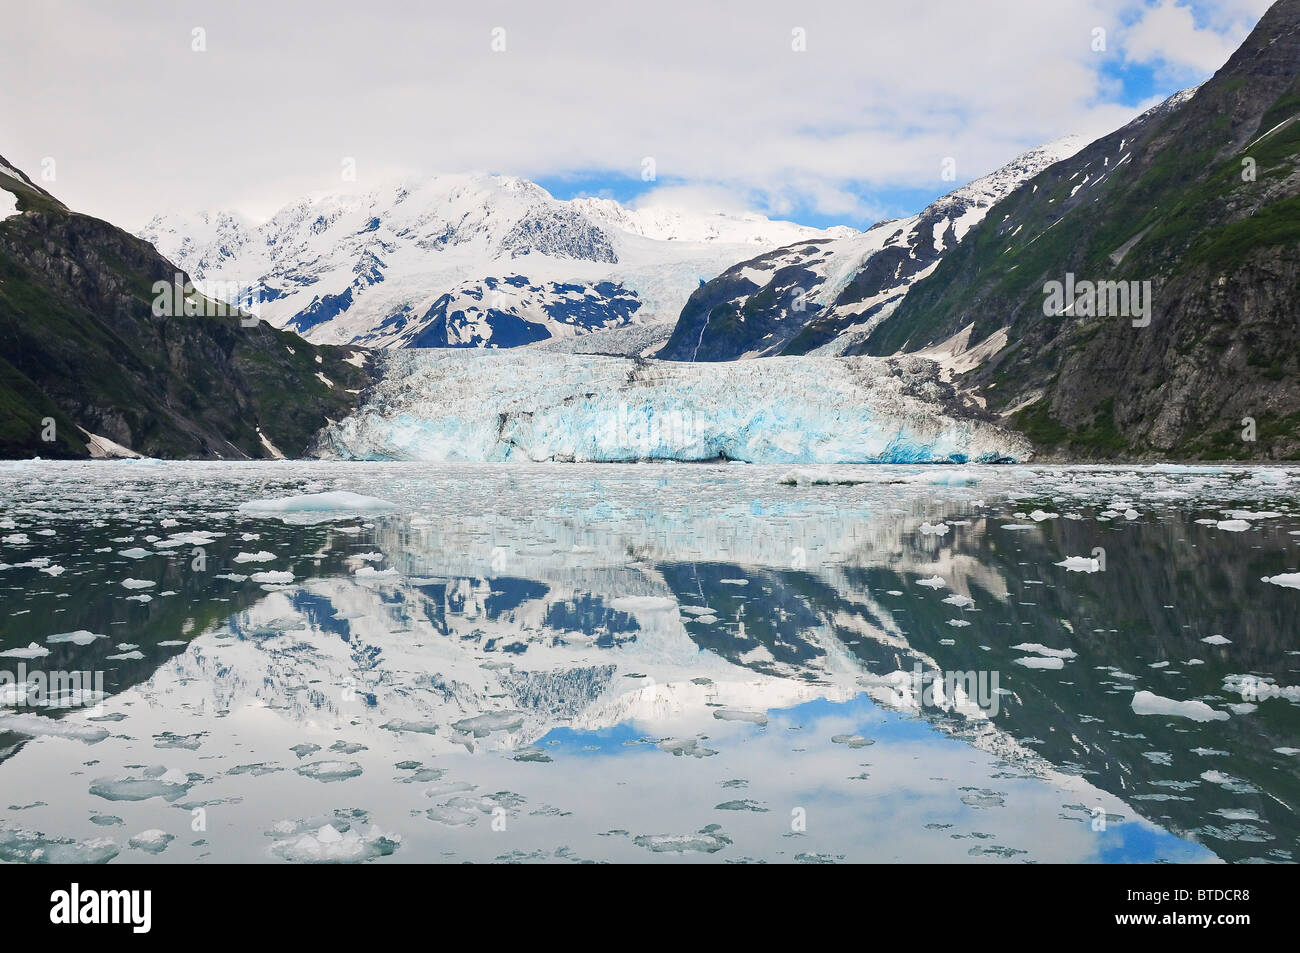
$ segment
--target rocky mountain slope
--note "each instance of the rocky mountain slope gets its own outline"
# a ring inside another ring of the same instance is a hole
[[[937,200],[915,216],[880,223],[864,233],[799,242],[738,263],[692,293],[659,357],[688,361],[720,361],[763,356],[841,353],[891,314],[914,284],[931,274],[942,259],[996,203],[1046,167],[1075,153],[1084,143],[1069,136],[1023,154],[1005,166]]]
[[[980,346],[991,356],[961,378],[1046,452],[1061,457],[1296,458],[1300,450],[1300,120],[1300,0],[1278,0],[1216,76],[1040,174],[1001,203],[854,352],[881,355],[922,350],[952,354]]]
[[[698,214],[662,207],[628,208],[608,199],[557,200],[537,184],[516,177],[448,174],[401,182],[360,195],[315,195],[287,206],[258,226],[232,213],[157,216],[139,234],[196,277],[205,293],[241,304],[275,325],[297,331],[314,342],[393,347],[508,347],[640,324],[668,323],[675,320],[691,291],[738,260],[798,239],[857,234],[851,228],[820,230],[746,214]]]
[[[105,222],[73,212],[0,157],[0,457],[79,457],[136,453],[150,456],[248,458],[301,454],[318,429],[348,413],[369,380],[364,353],[355,349],[321,348],[262,324],[246,327],[240,316],[155,316],[155,282],[175,283],[178,270],[149,244]],[[205,307],[201,296],[190,296],[191,305]]]

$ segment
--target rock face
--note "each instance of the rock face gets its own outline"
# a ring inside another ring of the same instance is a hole
[[[1070,136],[1026,153],[1000,169],[939,199],[915,216],[880,223],[864,233],[800,241],[735,265],[692,293],[659,357],[679,361],[719,361],[779,355],[840,354],[893,312],[913,285],[933,272],[938,264],[996,204],[1027,179],[1078,150],[1083,142]]]
[[[1185,92],[1032,179],[999,205],[854,352],[872,354],[985,345],[993,355],[966,374],[962,383],[979,391],[1044,452],[1067,458],[1141,457],[1279,459],[1300,454],[1300,0],[1279,0],[1223,68],[1202,86]],[[1146,313],[1124,305],[1123,294],[1147,291]],[[1053,282],[1076,287],[1075,300],[1050,300]],[[1089,296],[1085,282],[1122,282]]]
[[[17,212],[0,220],[0,457],[83,457],[125,452],[164,457],[254,458],[301,454],[316,432],[330,419],[345,416],[369,380],[364,352],[338,348],[318,348],[293,335],[260,324],[246,328],[238,315],[162,317],[154,315],[155,282],[175,283],[178,269],[147,243],[103,221],[74,213],[0,158],[0,196],[14,197]]]

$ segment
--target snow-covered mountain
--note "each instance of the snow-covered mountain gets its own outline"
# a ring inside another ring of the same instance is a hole
[[[851,228],[820,230],[750,214],[698,213],[664,207],[629,208],[607,199],[558,200],[537,184],[515,177],[474,174],[450,174],[396,183],[362,195],[313,195],[285,207],[263,225],[229,212],[157,216],[139,234],[196,279],[207,294],[240,304],[276,326],[292,329],[314,342],[406,347],[507,347],[610,328],[675,321],[690,292],[737,261],[797,240],[857,235]]]
[[[678,361],[720,361],[776,355],[837,354],[889,316],[914,284],[931,274],[942,259],[996,204],[1040,171],[1078,152],[1085,143],[1077,137],[1066,137],[1025,153],[1003,167],[939,199],[914,216],[880,223],[865,232],[799,241],[738,263],[692,293],[670,338],[658,356]]]

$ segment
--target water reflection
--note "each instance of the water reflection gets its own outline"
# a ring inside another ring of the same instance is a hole
[[[755,467],[541,467],[521,468],[295,465],[54,466],[0,472],[5,532],[0,651],[44,670],[102,670],[108,697],[99,711],[10,708],[0,716],[0,858],[451,860],[1291,860],[1297,835],[1296,696],[1242,698],[1233,675],[1284,688],[1295,683],[1294,590],[1260,580],[1295,568],[1299,524],[1281,485],[1253,473],[982,468],[939,486],[931,469],[846,468],[831,475],[867,483],[787,486],[778,470]],[[370,494],[397,504],[391,513],[320,512],[272,517],[239,512],[241,501],[336,489]],[[1135,711],[1135,691],[1177,703],[1200,701],[1212,720]],[[1057,563],[1099,553],[1105,570],[1076,572]],[[940,690],[912,691],[915,673],[940,673]],[[1247,532],[1219,528],[1228,510],[1246,511]]]

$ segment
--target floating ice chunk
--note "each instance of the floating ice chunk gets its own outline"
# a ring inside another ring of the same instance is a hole
[[[1063,668],[1064,664],[1062,659],[1054,657],[1047,657],[1031,656],[1014,660],[1014,664],[1018,664],[1027,668],[1056,670]]]
[[[1231,644],[1232,640],[1229,639],[1220,634],[1216,634],[1200,639],[1204,643],[1214,645],[1224,645]]]
[[[628,613],[643,612],[663,612],[677,609],[677,603],[671,598],[648,596],[629,596],[616,598],[609,602],[609,607],[615,610]]]
[[[1288,477],[1286,473],[1279,469],[1262,469],[1253,472],[1250,481],[1256,483],[1272,485],[1281,485],[1288,482]]]
[[[1300,702],[1300,686],[1277,686],[1271,680],[1252,675],[1235,674],[1225,677],[1222,688],[1226,691],[1240,694],[1244,699],[1263,700],[1274,698],[1281,698],[1294,702]]]
[[[127,660],[131,661],[145,659],[143,653],[137,650],[131,650],[115,654],[108,655],[104,656],[106,660]]]
[[[159,854],[163,852],[174,838],[174,836],[160,829],[150,829],[141,832],[131,837],[128,842],[130,847],[150,853]]]
[[[143,603],[147,603],[152,601],[152,596],[145,594],[125,597],[126,601],[137,601]]]
[[[1238,519],[1216,521],[1216,527],[1221,530],[1232,532],[1242,532],[1252,529],[1252,524],[1244,520]]]
[[[20,533],[16,533],[0,538],[0,542],[13,545],[17,545],[26,544],[30,542],[29,538],[26,534]]]
[[[969,621],[962,619],[951,619],[947,620],[947,624],[954,627],[967,627],[971,625]]]
[[[947,584],[944,579],[936,575],[926,579],[918,580],[917,585],[938,590],[936,589],[945,588]]]
[[[357,762],[343,761],[319,761],[300,766],[296,769],[297,773],[303,776],[324,782],[330,782],[343,780],[362,775],[362,768]]]
[[[1072,659],[1078,656],[1072,649],[1054,649],[1039,643],[1021,643],[1012,647],[1013,650],[1031,653],[1042,656],[1064,659]]]
[[[65,572],[64,567],[57,565],[46,567],[38,570],[53,577],[59,576]]]
[[[1029,514],[1029,518],[1037,522],[1059,518],[1059,514],[1050,512],[1046,512],[1040,509],[1036,509]]]
[[[142,769],[138,774],[115,777],[103,777],[93,780],[88,791],[92,794],[110,801],[136,801],[159,797],[171,802],[185,795],[193,783],[186,774],[175,769],[169,770],[160,765]]]
[[[688,606],[681,606],[680,611],[686,614],[698,616],[709,615],[714,614],[714,610],[708,607]]]
[[[216,533],[205,531],[192,531],[188,532],[171,534],[168,541],[155,545],[172,547],[180,545],[194,545],[198,546],[209,545],[217,538],[226,535],[222,533]]]
[[[1070,556],[1064,560],[1053,564],[1074,572],[1084,572],[1093,573],[1101,570],[1100,560],[1094,558],[1081,556]]]
[[[0,715],[0,732],[7,731],[32,737],[59,737],[82,741],[91,744],[97,743],[107,738],[110,734],[105,728],[80,724],[64,719],[57,719],[30,713]]]
[[[127,578],[120,584],[125,588],[135,590],[155,587],[156,583],[154,581],[146,580],[142,580],[131,578]]]
[[[1143,690],[1135,693],[1132,702],[1133,711],[1139,715],[1154,715],[1186,718],[1199,722],[1205,722],[1219,720],[1228,720],[1230,716],[1227,712],[1218,711],[1203,702],[1194,700],[1179,701],[1159,696],[1151,692]]]
[[[523,725],[524,713],[520,711],[507,710],[505,711],[489,712],[461,720],[451,724],[455,730],[481,738],[497,731],[516,731]]]
[[[399,571],[394,568],[379,570],[371,566],[364,566],[355,570],[355,575],[360,578],[392,578],[399,576]]]
[[[134,547],[120,551],[118,555],[132,559],[140,559],[152,555],[151,551],[138,547]]]
[[[341,831],[331,824],[326,824],[315,830],[298,833],[276,840],[271,848],[272,853],[288,861],[296,863],[358,863],[393,854],[400,844],[400,835],[386,833],[374,826],[364,835],[353,828]]]
[[[267,562],[275,560],[277,557],[273,553],[265,551],[260,551],[255,553],[240,552],[233,558],[233,562],[238,563],[261,562]]]
[[[684,756],[700,759],[717,755],[718,752],[703,745],[698,738],[669,738],[657,742],[657,748],[678,757]]]
[[[380,725],[383,729],[396,732],[411,732],[427,734],[438,734],[438,724],[431,722],[423,722],[395,719]]]
[[[765,727],[769,721],[765,712],[749,711],[731,708],[719,708],[714,710],[713,715],[715,719],[727,721],[739,721],[748,722]]]
[[[709,825],[696,833],[675,835],[668,834],[654,835],[639,835],[633,839],[636,845],[657,853],[669,852],[682,853],[692,852],[705,853],[715,853],[730,845],[732,841],[721,833],[720,825]]]
[[[941,600],[943,603],[952,605],[961,608],[973,605],[973,599],[965,595],[955,593]]]
[[[720,803],[715,806],[715,810],[740,811],[747,811],[759,813],[768,813],[768,808],[764,807],[758,802],[748,799],[741,800],[733,800]]]
[[[292,583],[294,579],[293,573],[286,571],[261,571],[254,573],[249,577],[252,581],[261,583],[282,584]]]
[[[1288,574],[1281,574],[1269,577],[1270,576],[1261,577],[1262,581],[1284,587],[1300,589],[1300,573],[1290,573]]]
[[[80,646],[86,646],[99,639],[107,638],[107,636],[93,633],[86,630],[77,630],[77,631],[52,635],[45,640],[49,644],[72,644]]]
[[[953,486],[968,486],[979,482],[981,478],[979,474],[969,469],[950,469],[946,467],[942,467],[932,474],[927,474],[927,482],[932,485]]]
[[[937,524],[931,524],[927,521],[922,523],[919,528],[919,532],[924,535],[928,535],[941,536],[946,534],[950,531],[950,527],[947,523],[942,521]]]
[[[1005,530],[1010,530],[1014,531],[1019,530],[1027,530],[1035,528],[1034,524],[1012,523],[1007,524],[1002,524],[1001,528]]]
[[[874,745],[875,741],[858,734],[838,734],[831,737],[832,743],[845,745],[850,748],[860,748]]]
[[[214,578],[240,583],[247,581],[249,576],[245,574],[231,573],[226,573],[222,574],[217,574]]]
[[[0,653],[0,657],[26,659],[32,659],[46,656],[50,654],[50,650],[32,642],[25,648],[15,648]]]
[[[113,840],[105,838],[96,838],[84,841],[77,841],[71,838],[48,836],[40,832],[22,829],[11,829],[0,825],[0,860],[12,863],[55,864],[104,864],[116,857],[120,850]]]
[[[345,491],[331,491],[323,493],[309,494],[278,498],[252,500],[239,505],[240,512],[258,515],[278,515],[286,522],[307,523],[349,518],[361,513],[381,513],[396,510],[398,505],[386,500]]]
[[[1300,755],[1300,748],[1290,747],[1278,747],[1273,749],[1276,752],[1288,756],[1293,756]]]

